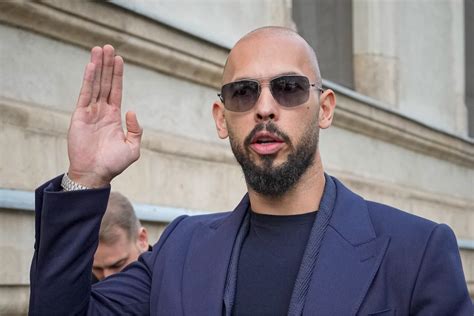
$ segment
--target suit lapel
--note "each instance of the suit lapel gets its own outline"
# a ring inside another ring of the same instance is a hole
[[[182,289],[183,308],[186,315],[222,315],[224,290],[229,263],[236,236],[249,205],[249,200],[246,194],[243,199],[232,213],[226,217],[209,224],[204,224],[196,229],[189,247],[183,274],[183,291]]]
[[[389,242],[389,236],[376,236],[369,216],[366,202],[360,197],[348,190],[338,181],[334,179],[336,184],[336,200],[332,216],[321,246],[319,257],[312,275],[303,313],[305,315],[334,315],[355,315],[359,308],[376,273],[381,263]]]

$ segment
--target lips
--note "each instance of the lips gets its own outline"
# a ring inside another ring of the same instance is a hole
[[[257,133],[252,139],[250,146],[255,152],[261,155],[269,155],[277,153],[285,144],[284,140],[274,134],[267,131],[262,131]]]

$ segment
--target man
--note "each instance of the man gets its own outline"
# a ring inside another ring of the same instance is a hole
[[[52,180],[37,190],[36,250],[32,265],[30,314],[48,314],[52,311],[61,314],[122,315],[396,315],[472,315],[472,310],[454,234],[448,227],[361,198],[347,189],[337,180],[325,174],[318,146],[319,130],[331,126],[335,105],[335,96],[332,90],[322,91],[319,70],[315,53],[299,35],[285,28],[267,27],[248,33],[232,48],[224,70],[220,100],[213,103],[213,113],[219,138],[230,138],[231,147],[244,172],[248,192],[233,212],[193,217],[179,217],[168,226],[153,250],[142,255],[136,263],[91,288],[84,274],[90,267],[97,240],[98,223],[105,208],[111,180],[139,157],[139,147],[142,131],[133,112],[126,113],[127,134],[123,133],[120,117],[123,62],[109,45],[92,49],[91,61],[86,68],[83,85],[68,136],[69,169],[67,174]],[[62,246],[75,240],[74,248],[65,250]],[[67,230],[52,224],[60,221]]]
[[[111,192],[108,202],[106,211],[102,219],[99,232],[99,243],[94,258],[92,269],[92,278],[94,283],[122,270],[127,265],[137,260],[140,254],[151,249],[148,242],[148,236],[146,228],[142,226],[135,213],[132,205],[126,197],[117,192]]]

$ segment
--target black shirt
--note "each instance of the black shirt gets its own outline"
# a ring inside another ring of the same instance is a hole
[[[282,315],[287,315],[289,305],[294,285],[311,229],[315,220],[317,212],[313,212],[299,215],[283,216],[257,214],[251,211],[249,231],[242,245],[237,270],[237,281],[235,303],[233,310],[233,315],[269,315],[273,316]]]

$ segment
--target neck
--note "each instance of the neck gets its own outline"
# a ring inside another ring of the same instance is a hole
[[[258,193],[249,188],[249,197],[252,210],[257,213],[273,215],[295,215],[302,214],[318,210],[324,189],[325,184],[325,180],[323,168],[320,156],[318,151],[315,156],[315,160],[312,166],[308,168],[296,185],[290,190],[281,196],[277,197],[270,197]]]

